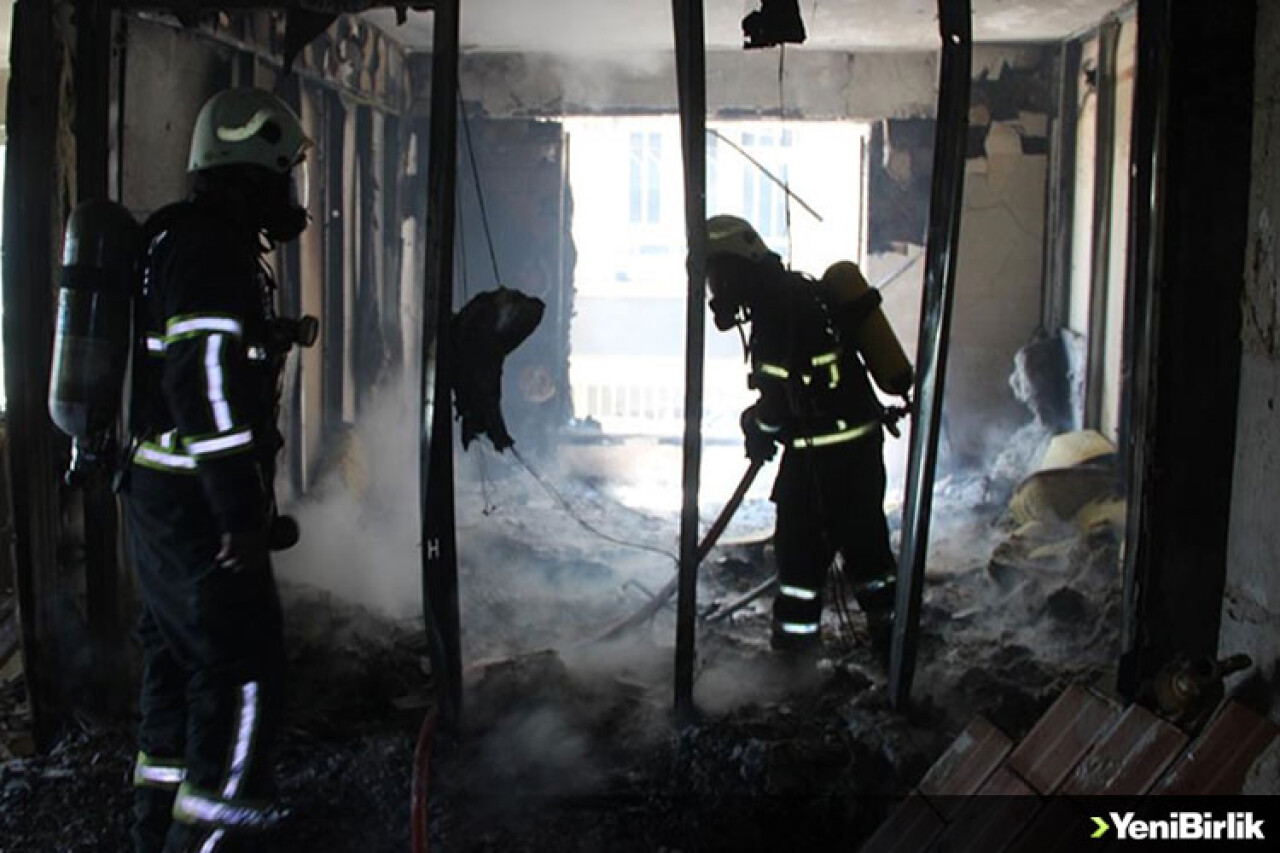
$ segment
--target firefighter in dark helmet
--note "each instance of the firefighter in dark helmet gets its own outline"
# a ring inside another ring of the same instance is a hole
[[[837,551],[842,555],[845,575],[868,622],[873,649],[882,659],[887,655],[893,611],[896,559],[891,551],[883,504],[886,478],[882,455],[885,409],[872,389],[871,376],[885,392],[906,397],[913,381],[912,369],[879,307],[879,292],[868,287],[857,266],[847,261],[834,264],[819,281],[786,269],[746,220],[720,214],[707,221],[707,274],[711,308],[717,328],[724,331],[749,323],[750,386],[759,393],[758,400],[741,414],[747,455],[756,462],[772,459],[779,444],[784,450],[771,498],[776,504],[775,548],[779,584],[772,617],[772,648],[787,652],[818,650],[826,577]]]
[[[124,488],[131,543],[143,602],[138,630],[144,657],[133,835],[137,851],[252,850],[276,816],[270,803],[269,750],[279,714],[283,651],[281,611],[268,551],[297,539],[275,514],[272,486],[275,457],[282,443],[275,424],[278,374],[290,342],[282,341],[273,307],[275,283],[262,255],[276,244],[296,238],[307,225],[305,203],[293,185],[309,142],[295,113],[274,95],[257,89],[231,89],[211,97],[198,114],[190,149],[191,197],[157,212],[147,223],[131,417],[132,453]]]

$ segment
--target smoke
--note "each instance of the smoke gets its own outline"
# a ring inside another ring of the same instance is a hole
[[[275,556],[277,575],[285,585],[322,589],[339,601],[364,607],[393,621],[417,618],[421,615],[419,516],[416,475],[418,455],[416,397],[399,378],[386,384],[372,394],[372,405],[321,468],[327,472],[316,486],[295,504],[284,509],[298,519],[303,534],[298,545]]]

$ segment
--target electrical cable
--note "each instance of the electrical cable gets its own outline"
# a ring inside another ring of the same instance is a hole
[[[463,103],[460,83],[457,91],[466,145],[478,201],[479,209],[492,265],[496,287],[501,287],[502,283],[483,192],[480,180],[469,121]]]
[[[824,221],[822,216],[802,198],[790,190],[789,186],[775,175],[766,167],[736,143],[720,132],[711,128],[707,128],[706,132],[723,142],[743,157],[783,190],[789,198],[793,199],[807,212],[820,222]]]
[[[599,538],[624,547],[658,554],[679,563],[679,559],[676,554],[657,547],[629,541],[613,536],[598,529],[577,514],[570,503],[538,472],[533,468],[513,445],[511,452],[518,462],[561,507],[575,522]]]
[[[793,236],[791,218],[791,203],[792,195],[790,191],[787,165],[784,159],[783,166],[784,211],[784,220],[787,239],[787,256],[789,270],[794,260]],[[781,130],[778,148],[782,149],[786,140],[786,116],[784,86],[786,44],[780,46],[779,54],[778,77],[779,124]]]

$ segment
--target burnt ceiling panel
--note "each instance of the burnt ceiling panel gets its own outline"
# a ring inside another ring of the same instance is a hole
[[[596,54],[623,51],[650,51],[670,49],[673,29],[669,3],[636,3],[629,0],[470,0],[462,5],[461,37],[464,50],[479,51]],[[825,50],[896,49],[932,48],[937,45],[936,0],[799,0],[808,37],[804,47]],[[1109,13],[1126,5],[1125,0],[973,0],[974,32],[977,42],[1054,42],[1097,23]],[[756,0],[705,0],[707,48],[733,49],[742,47],[741,19],[760,5]],[[431,16],[410,12],[404,25],[397,26],[395,9],[382,9],[364,13],[413,49],[428,50],[431,42]]]

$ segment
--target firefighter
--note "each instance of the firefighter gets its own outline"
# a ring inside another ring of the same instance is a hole
[[[873,390],[868,368],[885,390],[907,397],[913,373],[879,308],[878,291],[870,288],[850,261],[833,265],[820,281],[787,269],[746,220],[721,214],[707,221],[707,277],[714,322],[722,332],[749,324],[750,385],[759,397],[740,417],[748,458],[761,462],[772,460],[779,444],[784,450],[771,496],[776,505],[775,549],[779,584],[772,615],[771,647],[786,653],[813,653],[821,649],[820,624],[828,569],[837,553],[843,557],[844,575],[866,617],[873,649],[882,661],[887,654],[893,611],[896,560],[891,550],[883,505],[886,475],[882,455],[885,408]]]
[[[307,225],[305,201],[293,187],[309,142],[295,113],[274,95],[257,89],[231,89],[211,97],[198,114],[190,149],[191,196],[154,214],[146,225],[133,395],[131,456],[123,489],[142,604],[138,632],[144,654],[133,834],[136,851],[250,850],[276,817],[270,802],[269,749],[278,718],[284,654],[280,605],[269,556],[272,534],[290,526],[275,516],[272,483],[275,457],[282,443],[275,421],[278,374],[289,345],[281,342],[273,306],[275,283],[263,255],[277,244],[296,238]]]

